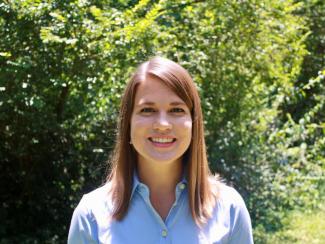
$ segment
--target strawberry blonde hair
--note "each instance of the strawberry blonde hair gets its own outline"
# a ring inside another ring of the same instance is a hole
[[[110,193],[111,194],[114,208],[112,218],[116,220],[122,220],[127,213],[130,201],[133,182],[133,177],[136,166],[136,151],[130,143],[130,122],[133,109],[136,90],[138,84],[144,81],[149,76],[156,77],[167,86],[185,102],[191,112],[192,120],[192,139],[188,149],[183,156],[183,159],[188,186],[188,199],[192,216],[199,227],[211,217],[213,208],[216,200],[216,194],[210,182],[211,175],[208,165],[204,135],[203,120],[200,98],[196,87],[189,73],[180,65],[168,59],[159,57],[155,57],[141,64],[136,70],[126,86],[121,103],[118,124],[118,130],[115,147],[111,159],[111,171],[106,180],[111,184]]]

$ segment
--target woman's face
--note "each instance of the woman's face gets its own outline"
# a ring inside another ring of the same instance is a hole
[[[182,156],[188,148],[190,144],[192,135],[192,123],[191,112],[183,100],[157,78],[152,77],[140,83],[136,92],[134,106],[131,118],[131,141],[138,154],[138,163],[153,163],[164,164],[181,162]]]

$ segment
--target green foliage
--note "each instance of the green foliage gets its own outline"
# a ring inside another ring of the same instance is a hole
[[[264,106],[266,114],[259,116],[248,124],[246,128],[252,127],[248,132],[247,136],[251,154],[249,161],[254,164],[249,168],[257,175],[250,181],[251,186],[259,186],[255,191],[255,195],[249,203],[257,223],[262,223],[267,230],[277,229],[282,226],[281,219],[289,209],[300,207],[318,207],[321,198],[320,189],[325,177],[324,151],[324,123],[325,119],[324,112],[324,96],[325,92],[324,83],[324,62],[318,62],[325,57],[322,53],[314,52],[314,46],[322,47],[322,36],[315,35],[313,28],[324,22],[323,18],[316,19],[314,16],[306,21],[312,30],[305,41],[309,52],[304,58],[299,75],[292,82],[290,87],[271,90],[272,97],[276,98],[272,106]],[[303,2],[295,11],[301,16],[301,11],[316,11],[317,16],[324,12],[324,4],[319,1]],[[321,70],[314,71],[315,64]],[[319,28],[317,32],[322,32],[325,28]]]
[[[2,207],[0,214],[6,223],[0,227],[3,243],[10,242],[40,243],[65,242],[72,211],[82,194],[95,188],[105,180],[106,159],[114,144],[116,118],[121,94],[125,83],[136,65],[154,55],[166,56],[180,63],[190,71],[200,91],[205,115],[206,136],[211,167],[238,188],[247,201],[254,225],[266,231],[275,230],[283,224],[280,220],[288,209],[317,206],[321,195],[320,186],[324,183],[325,159],[324,122],[324,3],[320,1],[253,1],[183,1],[130,1],[98,1],[94,0],[50,1],[25,0],[0,2],[0,165],[1,179],[1,197]]]
[[[295,211],[291,212],[285,217],[283,221],[284,225],[283,229],[276,232],[266,232],[264,228],[260,224],[254,231],[255,243],[257,244],[261,243],[262,244],[289,244],[293,243],[304,244],[304,243],[319,244],[323,243],[325,239],[325,235],[323,230],[325,225],[325,212],[324,206],[319,208],[312,211],[307,211],[299,212]]]
[[[281,225],[280,220],[287,210],[299,207],[317,207],[320,202],[320,187],[324,180],[325,158],[324,121],[324,97],[325,91],[323,70],[316,79],[312,79],[300,89],[296,89],[292,96],[285,100],[289,101],[314,86],[318,87],[319,93],[312,94],[317,102],[314,107],[298,119],[298,121],[294,121],[289,113],[284,110],[279,110],[276,118],[270,121],[267,129],[262,133],[258,133],[257,137],[251,144],[252,150],[258,146],[258,153],[252,153],[251,159],[258,168],[252,170],[260,177],[254,177],[253,181],[253,185],[260,184],[254,193],[259,193],[250,201],[251,207],[260,223],[264,223],[266,228],[278,228],[277,223]],[[248,132],[251,137],[253,132]],[[253,126],[258,128],[258,124]]]

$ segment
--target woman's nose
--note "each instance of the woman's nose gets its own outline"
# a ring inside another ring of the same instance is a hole
[[[170,130],[172,127],[172,125],[169,119],[167,114],[165,113],[159,113],[157,116],[156,120],[154,122],[153,127],[155,130],[159,130],[163,131]]]

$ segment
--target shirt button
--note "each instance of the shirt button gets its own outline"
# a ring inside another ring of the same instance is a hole
[[[167,230],[162,230],[162,236],[165,237],[167,236]]]
[[[186,186],[185,185],[184,183],[183,183],[179,186],[181,190],[184,190]]]

